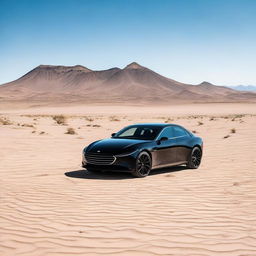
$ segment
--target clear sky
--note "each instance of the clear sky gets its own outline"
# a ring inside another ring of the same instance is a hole
[[[116,66],[122,68],[131,62],[135,61],[167,77],[183,82],[197,84],[203,81],[208,81],[218,85],[256,84],[256,0],[0,0],[0,83],[7,82],[18,78],[39,64],[66,65],[73,65],[80,64],[94,70],[107,69]]]

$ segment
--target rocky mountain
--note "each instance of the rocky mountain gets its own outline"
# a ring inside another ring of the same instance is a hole
[[[41,65],[32,70],[20,78],[12,82],[0,86],[0,99],[5,100],[20,100],[66,102],[77,102],[92,103],[109,102],[113,103],[118,102],[155,102],[159,103],[186,102],[223,102],[246,101],[256,101],[256,94],[245,92],[239,92],[227,87],[220,86],[216,86],[208,82],[203,82],[197,85],[185,84],[165,77],[134,62],[122,69],[118,68],[112,68],[107,70],[95,71],[80,65],[72,66],[63,66]]]
[[[252,85],[238,85],[236,86],[226,86],[228,87],[235,90],[242,91],[249,91],[256,92],[256,86]]]

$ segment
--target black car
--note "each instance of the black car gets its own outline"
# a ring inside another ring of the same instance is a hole
[[[144,177],[148,175],[152,169],[170,166],[186,164],[188,168],[197,169],[201,162],[203,147],[203,142],[201,138],[196,136],[192,133],[181,126],[174,124],[151,123],[149,124],[137,124],[126,127],[116,133],[113,133],[111,138],[95,141],[83,150],[83,155],[82,166],[89,171],[118,171],[129,172],[138,177]]]

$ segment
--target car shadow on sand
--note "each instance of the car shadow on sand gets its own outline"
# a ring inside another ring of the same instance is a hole
[[[132,179],[134,178],[130,173],[112,172],[90,172],[84,169],[80,169],[82,170],[77,170],[73,171],[65,172],[66,177],[85,179],[92,179],[111,180]],[[190,169],[189,169],[185,166],[175,166],[177,167],[172,167],[157,169],[151,171],[149,175],[150,176],[156,175],[159,174],[167,174],[180,171],[187,170],[192,170]]]

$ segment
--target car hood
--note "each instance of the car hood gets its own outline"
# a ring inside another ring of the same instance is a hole
[[[120,154],[129,152],[132,150],[136,150],[136,147],[133,146],[144,143],[149,141],[143,140],[123,139],[114,138],[110,138],[108,139],[104,139],[93,143],[88,146],[86,152],[89,153],[97,153],[116,154]]]

